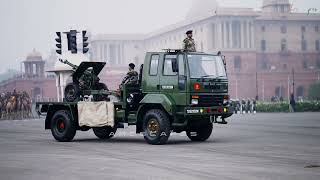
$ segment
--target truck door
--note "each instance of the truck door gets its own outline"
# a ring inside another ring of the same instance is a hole
[[[150,58],[149,65],[145,65],[146,68],[144,72],[144,77],[148,78],[144,80],[143,84],[144,88],[143,88],[145,92],[159,93],[160,88],[159,79],[160,69],[161,69],[159,64],[160,60],[160,55],[158,54],[151,54]],[[148,67],[150,68],[147,68]]]
[[[167,54],[164,56],[164,60],[162,66],[162,73],[160,79],[160,92],[167,95],[171,97],[171,98],[176,104],[177,105],[185,105],[186,103],[186,81],[185,70],[184,55],[182,54]]]

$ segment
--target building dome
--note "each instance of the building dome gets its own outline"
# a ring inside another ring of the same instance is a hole
[[[277,5],[286,5],[290,4],[289,1],[290,0],[263,0],[263,7]]]
[[[289,0],[263,0],[262,10],[265,12],[278,13],[287,13],[291,11],[290,8],[291,6]]]
[[[209,15],[213,15],[216,10],[217,10],[218,6],[218,4],[216,0],[193,0],[191,7],[191,8],[188,13],[186,17],[187,19],[191,19],[196,17],[200,17]]]
[[[42,61],[43,60],[42,57],[41,53],[37,51],[34,49],[33,50],[33,51],[27,55],[26,60],[27,61]]]

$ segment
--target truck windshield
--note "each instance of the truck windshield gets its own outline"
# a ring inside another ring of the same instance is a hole
[[[226,77],[226,74],[223,62],[220,56],[206,55],[188,55],[188,60],[190,72],[190,77],[193,78],[209,78]]]

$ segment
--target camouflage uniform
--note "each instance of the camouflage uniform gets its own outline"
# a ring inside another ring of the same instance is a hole
[[[189,38],[189,37],[185,39],[184,38],[183,43],[184,43],[183,48],[185,51],[196,52],[195,42],[193,38]]]
[[[131,71],[130,70],[124,78],[121,84],[129,84],[133,85],[138,83],[138,73],[136,71],[132,70]]]

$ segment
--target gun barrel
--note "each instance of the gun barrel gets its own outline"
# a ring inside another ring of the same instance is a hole
[[[71,63],[67,60],[65,60],[59,59],[59,61],[67,65],[68,65],[74,69],[72,70],[76,70],[78,67],[78,66]]]

